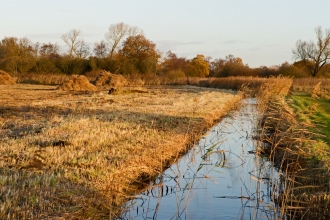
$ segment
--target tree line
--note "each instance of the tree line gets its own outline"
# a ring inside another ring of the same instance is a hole
[[[255,76],[266,77],[280,75],[300,77],[313,76],[329,76],[330,69],[329,65],[330,51],[330,31],[326,30],[324,34],[320,27],[316,28],[317,39],[317,43],[298,40],[296,46],[293,52],[296,62],[292,64],[286,62],[280,65],[271,67],[262,66],[258,68],[250,68],[241,58],[229,55],[224,58],[213,59],[198,53],[193,59],[188,59],[184,57],[179,57],[174,53],[170,51],[163,53],[156,49],[156,44],[146,38],[143,32],[140,28],[123,23],[119,23],[111,25],[103,40],[97,42],[92,46],[81,38],[81,30],[72,29],[60,37],[67,46],[67,51],[61,53],[57,43],[34,43],[26,38],[6,37],[0,41],[0,69],[16,74],[18,73],[59,74],[84,74],[91,71],[104,70],[119,74],[155,74],[171,78],[188,77],[202,77]]]

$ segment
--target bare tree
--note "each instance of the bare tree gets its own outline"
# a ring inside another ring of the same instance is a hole
[[[109,45],[109,53],[111,58],[113,55],[113,54],[120,44],[119,43],[124,40],[125,37],[135,36],[139,35],[143,35],[143,31],[137,27],[135,26],[131,26],[122,22],[121,23],[110,25],[108,33],[105,34],[105,38]]]
[[[94,44],[94,48],[93,50],[96,57],[98,57],[102,58],[106,57],[107,53],[107,47],[106,43],[102,40],[100,43],[96,43]]]
[[[79,39],[78,38],[81,33],[81,31],[80,30],[72,29],[67,33],[61,36],[61,37],[66,44],[68,45],[69,49],[69,56],[72,58],[77,51],[82,41],[83,40]]]
[[[76,50],[74,51],[76,56],[79,58],[87,58],[90,54],[90,48],[89,44],[82,40],[79,44]]]
[[[40,50],[40,45],[42,45],[38,42],[34,43],[32,47],[33,47],[34,54],[32,55],[36,58],[38,58]]]
[[[294,58],[297,60],[301,60],[303,64],[314,78],[318,73],[325,65],[329,63],[330,59],[330,29],[326,29],[324,33],[319,25],[315,30],[317,38],[317,42],[315,43],[311,41],[308,42],[300,40],[296,41],[296,47],[293,51]]]

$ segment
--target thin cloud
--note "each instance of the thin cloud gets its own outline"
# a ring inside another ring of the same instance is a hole
[[[277,44],[265,44],[262,46],[269,47],[275,47],[280,45]]]
[[[181,43],[181,45],[199,45],[203,43],[202,41],[193,41],[195,42],[191,42]]]
[[[50,33],[48,34],[32,34],[26,35],[27,38],[33,41],[39,41],[49,43],[47,42],[57,41],[61,41],[61,38],[60,37],[65,33]]]
[[[248,50],[251,51],[258,51],[268,48],[278,47],[280,45],[276,44],[261,44],[263,45],[258,45],[254,47],[249,48]]]
[[[75,13],[75,10],[73,9],[64,9],[59,11],[63,12],[61,13]]]
[[[263,49],[260,47],[253,47],[248,49],[250,51],[258,51]]]
[[[163,41],[157,41],[156,43],[158,47],[162,50],[174,50],[181,46],[192,45],[200,45],[204,43],[200,41],[187,42],[171,41],[165,40]]]
[[[235,44],[242,43],[245,41],[237,40],[226,40],[228,41],[224,41],[223,44]]]

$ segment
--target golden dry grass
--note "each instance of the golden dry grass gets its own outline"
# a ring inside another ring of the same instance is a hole
[[[127,86],[128,84],[125,79],[129,82],[130,85],[138,86],[149,85],[191,85],[205,87],[225,89],[239,90],[243,85],[250,88],[255,88],[259,86],[263,83],[267,81],[267,78],[255,77],[250,76],[246,77],[242,76],[232,77],[214,78],[184,77],[180,75],[176,77],[160,76],[153,74],[139,74],[123,75],[124,79],[121,75],[113,74],[111,75],[117,76],[113,83],[104,73],[109,73],[105,71],[101,70],[99,71],[87,72],[85,75],[90,81],[100,89],[104,86],[108,87]],[[58,85],[62,84],[71,77],[70,75],[60,74],[43,74],[30,73],[26,74],[16,74],[17,82],[20,83],[40,84],[49,85]],[[98,78],[102,78],[100,82],[96,82]],[[296,84],[299,85],[300,81]]]
[[[73,75],[70,79],[66,81],[61,85],[60,85],[57,89],[65,91],[88,91],[93,92],[98,91],[97,87],[90,83],[88,79],[84,76],[80,75],[81,76],[75,75]]]
[[[95,86],[101,89],[108,89],[114,87],[118,87],[129,86],[129,84],[128,82],[122,75],[118,74],[113,74],[109,72],[105,71],[99,71],[99,73],[92,82]]]
[[[239,76],[237,77],[233,77],[213,78],[208,78],[202,79],[198,82],[200,86],[206,87],[217,88],[227,89],[238,90],[242,88],[242,86],[244,86],[250,88],[256,89],[264,83],[268,81],[268,79],[266,78],[248,76],[248,77],[243,76]]]
[[[13,78],[6,72],[2,70],[0,70],[0,85],[11,85],[15,84],[15,82]]]
[[[290,219],[329,219],[330,202],[329,189],[329,180],[330,176],[329,169],[329,147],[323,141],[317,140],[318,134],[311,132],[309,123],[299,120],[297,108],[294,110],[288,105],[289,99],[284,99],[289,92],[292,82],[292,78],[277,78],[269,79],[260,89],[257,96],[258,100],[259,111],[263,116],[261,119],[261,129],[260,140],[265,143],[259,147],[269,158],[279,170],[280,182],[279,186],[274,192],[274,200],[286,216]],[[313,114],[313,109],[309,109],[304,113],[308,114]]]
[[[92,93],[59,91],[53,86],[17,85],[11,86],[0,86],[0,219],[55,219],[61,217],[67,219],[93,219],[114,218],[120,211],[120,205],[136,191],[142,187],[189,148],[201,135],[203,131],[228,112],[241,96],[221,90],[195,87],[191,86],[146,88],[144,93],[138,93],[136,88],[128,93],[119,93],[115,95],[109,95],[105,92]]]
[[[314,93],[314,91],[316,87],[318,88],[317,95],[321,97],[325,98],[329,100],[330,98],[330,79],[324,78],[296,78],[298,79],[294,79],[293,83],[292,88],[293,91],[310,93]]]
[[[61,74],[50,73],[44,74],[31,73],[27,73],[21,74],[23,73],[18,73],[14,75],[17,83],[35,84],[46,85],[58,85],[62,84],[66,81],[70,79],[71,75]]]

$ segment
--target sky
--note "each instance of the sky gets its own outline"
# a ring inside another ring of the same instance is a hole
[[[285,62],[293,63],[292,52],[298,39],[315,41],[316,37],[314,30],[318,25],[325,29],[330,27],[330,0],[324,0],[205,0],[107,0],[0,0],[0,40],[6,37],[28,38],[34,43],[57,43],[64,51],[65,45],[60,36],[74,29],[81,30],[81,36],[92,48],[95,43],[104,39],[110,25],[122,22],[142,29],[146,37],[157,45],[157,49],[164,53],[170,50],[179,56],[190,59],[199,54],[212,57],[214,59],[224,58],[230,54],[241,58],[244,64],[254,67],[279,65]]]

